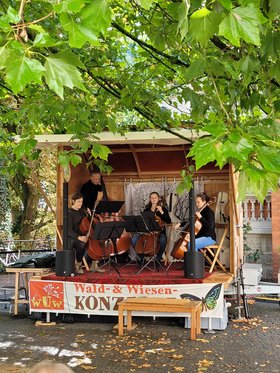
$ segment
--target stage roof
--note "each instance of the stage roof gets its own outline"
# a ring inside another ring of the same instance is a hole
[[[198,136],[197,132],[187,129],[181,129],[179,130],[173,130],[174,134],[164,131],[157,131],[155,130],[138,132],[134,131],[127,132],[123,135],[117,134],[110,132],[103,132],[92,135],[91,141],[106,145],[129,144],[165,145],[169,146],[176,145],[181,145],[190,143],[199,137],[208,133],[200,133]],[[70,146],[78,143],[79,140],[74,138],[72,134],[46,134],[44,135],[38,135],[34,137],[38,142],[38,147],[42,147],[51,145],[64,146]],[[17,141],[19,141],[21,137],[17,137]]]

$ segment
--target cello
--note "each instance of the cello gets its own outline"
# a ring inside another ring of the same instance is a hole
[[[171,253],[171,255],[174,259],[183,260],[184,258],[184,253],[189,250],[188,249],[189,235],[189,231],[183,231],[183,235],[181,237],[175,244],[173,249]],[[198,218],[196,216],[195,221],[195,235],[197,235],[201,229],[202,228],[202,224]],[[202,208],[201,208],[196,212],[202,212],[204,208],[205,208],[211,204],[214,204],[216,201],[216,197],[214,197],[204,204]]]
[[[153,231],[148,233],[142,234],[136,244],[135,249],[138,254],[141,254],[147,256],[151,256],[156,254],[159,252],[160,248],[159,236],[161,231]],[[158,197],[157,205],[152,208],[152,205],[150,205],[151,210],[154,214],[154,218],[161,230],[165,227],[166,224],[164,220],[158,215],[157,214],[157,207],[159,206],[164,208],[162,200],[159,195]],[[145,220],[143,219],[144,222],[146,227],[146,230],[149,231],[149,227],[146,224]],[[157,193],[151,193],[150,198],[152,194],[154,194],[158,195]]]
[[[120,238],[107,240],[108,241],[110,241],[110,249],[108,255],[109,256],[120,255],[124,253],[129,250],[131,242],[131,237],[130,233],[129,233],[124,230]],[[100,222],[104,223],[114,221],[123,221],[123,219],[116,213],[112,213],[110,216],[107,212],[102,214],[98,216]],[[107,193],[106,188],[102,175],[101,176],[102,196],[102,200],[105,201],[109,201],[109,198]]]
[[[92,238],[94,234],[94,228],[99,221],[95,216],[95,211],[99,200],[96,200],[92,213],[90,221],[88,216],[84,217],[81,222],[79,228],[82,233],[88,237],[87,246],[87,254],[94,260],[100,260],[109,257],[110,253],[112,249],[112,242],[107,239],[103,246],[100,241]]]

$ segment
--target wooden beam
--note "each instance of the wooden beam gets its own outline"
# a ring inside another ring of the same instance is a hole
[[[134,145],[130,144],[129,146],[132,152],[133,156],[136,166],[137,172],[138,172],[138,176],[141,177],[141,170],[138,157],[135,150]]]
[[[130,145],[129,148],[111,148],[111,151],[114,153],[130,153],[131,151],[131,146],[133,147],[135,152],[137,153],[146,152],[172,152],[177,151],[175,152],[182,151],[185,155],[184,147],[182,146],[169,146],[153,147],[155,146],[147,147],[135,147],[132,145]]]

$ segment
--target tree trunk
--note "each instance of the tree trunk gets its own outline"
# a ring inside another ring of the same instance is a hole
[[[36,219],[39,200],[40,197],[36,186],[26,180],[22,185],[24,197],[23,202],[23,210],[22,214],[21,221],[20,240],[27,240],[33,238],[32,233],[34,229],[34,223]]]

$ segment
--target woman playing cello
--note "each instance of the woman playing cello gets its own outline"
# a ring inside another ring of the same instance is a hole
[[[196,223],[198,227],[195,240],[195,250],[197,251],[205,247],[205,246],[212,245],[216,243],[215,223],[215,216],[213,211],[208,205],[210,201],[210,197],[205,193],[199,193],[196,197],[196,202],[197,212],[195,213]],[[189,232],[184,240],[188,242],[188,249],[190,245],[189,242],[190,241],[189,236]],[[184,221],[175,228],[183,227],[185,225]]]
[[[79,275],[83,273],[82,265],[82,261],[83,257],[86,253],[86,245],[88,240],[88,236],[84,234],[80,231],[80,225],[82,221],[87,215],[85,210],[83,206],[83,196],[80,192],[75,192],[71,197],[71,206],[68,210],[68,232],[69,248],[76,251],[76,271]],[[99,268],[96,261],[92,261],[92,259],[87,256],[87,261],[89,266],[97,272],[104,272],[104,270]]]
[[[144,211],[150,211],[154,212],[156,221],[158,219],[164,223],[170,224],[171,220],[167,209],[162,206],[162,202],[158,193],[153,191],[150,195],[150,200],[146,207]],[[166,231],[164,225],[159,234],[159,250],[156,256],[156,261],[157,267],[161,260],[166,247],[167,239]],[[138,253],[138,263],[142,266],[145,254]],[[139,238],[139,235],[134,235],[132,239],[132,245],[135,246]]]

